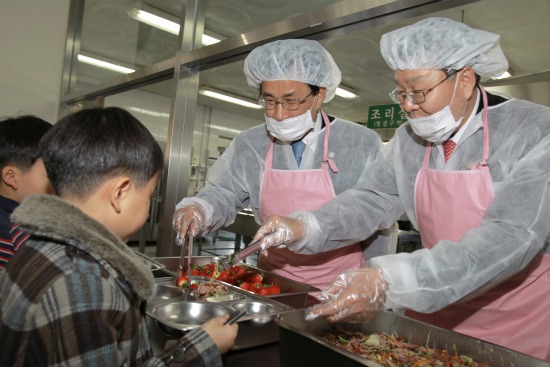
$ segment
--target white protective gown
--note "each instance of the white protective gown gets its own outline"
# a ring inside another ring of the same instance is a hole
[[[271,138],[264,123],[249,129],[236,136],[228,148],[215,163],[208,173],[206,187],[200,190],[196,196],[183,199],[175,209],[197,202],[204,206],[210,205],[211,223],[207,219],[206,224],[213,231],[219,228],[233,223],[238,212],[250,206],[256,221],[260,225],[260,189],[265,159]],[[330,175],[336,195],[345,191],[364,179],[371,172],[367,168],[375,159],[380,152],[382,145],[380,138],[375,132],[355,123],[334,118],[331,123],[331,130],[329,142],[329,157],[335,161],[339,170],[338,174],[330,171]],[[307,137],[309,141],[303,154],[300,169],[297,165],[290,145],[276,141],[274,146],[273,169],[293,170],[318,169],[322,160],[325,127]],[[366,258],[386,254],[395,250],[396,242],[396,228],[395,221],[388,225],[388,230],[377,232],[364,243],[364,254]],[[368,235],[353,242],[359,242],[368,237]]]
[[[550,108],[521,100],[506,100],[489,94],[488,120],[490,135],[490,150],[488,163],[495,193],[494,199],[487,210],[480,226],[467,232],[458,244],[444,240],[429,249],[374,258],[370,262],[382,270],[389,287],[385,306],[389,309],[405,308],[428,313],[433,312],[466,297],[472,297],[490,288],[524,268],[537,254],[550,252],[548,241],[550,230]],[[384,147],[382,157],[371,166],[366,180],[344,193],[314,212],[296,212],[290,216],[301,217],[310,224],[308,243],[322,244],[319,252],[367,236],[378,228],[389,225],[406,213],[413,225],[417,224],[414,203],[414,190],[415,180],[422,163],[427,142],[415,135],[406,123],[398,129],[392,141]],[[465,170],[482,159],[483,135],[480,108],[477,115],[464,132],[448,164],[444,163],[442,149],[432,149],[429,167],[445,170]]]

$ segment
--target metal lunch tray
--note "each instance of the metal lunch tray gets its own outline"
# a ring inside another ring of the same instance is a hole
[[[164,326],[183,333],[197,327],[212,317],[225,314],[229,315],[239,309],[244,309],[248,312],[239,319],[239,323],[256,325],[260,326],[271,322],[277,315],[295,310],[292,307],[269,298],[252,293],[235,286],[220,282],[216,280],[211,281],[216,284],[225,285],[229,292],[227,297],[222,296],[218,299],[206,298],[198,298],[193,291],[180,288],[168,282],[156,282],[154,293],[147,301],[146,314]],[[191,281],[207,282],[209,278],[199,277],[192,277]]]

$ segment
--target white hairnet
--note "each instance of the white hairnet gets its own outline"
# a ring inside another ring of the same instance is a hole
[[[412,25],[401,28],[383,35],[381,39],[381,52],[385,60],[393,70],[430,69],[460,69],[466,66],[471,66],[475,72],[483,78],[488,78],[500,75],[508,69],[508,62],[498,43],[500,36],[485,31],[472,28],[462,23],[450,19],[433,17],[418,22]]]
[[[266,44],[255,49],[245,58],[244,71],[249,85],[259,87],[262,81],[285,80],[292,80],[326,88],[325,103],[333,98],[335,91],[341,80],[341,72],[331,56],[319,42],[311,40],[293,39],[276,41]]]

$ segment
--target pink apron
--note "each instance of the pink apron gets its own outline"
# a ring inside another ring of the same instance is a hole
[[[326,127],[326,133],[324,143],[324,156],[321,169],[301,170],[282,170],[272,169],[273,151],[274,144],[272,140],[265,161],[265,169],[263,175],[260,194],[260,209],[262,222],[272,214],[286,216],[295,211],[300,210],[311,211],[317,209],[336,196],[328,170],[329,165],[334,172],[338,172],[335,162],[328,158],[328,144],[330,132],[330,122],[325,113],[321,111]],[[323,253],[309,255],[297,254],[285,248],[270,248],[267,256],[260,255],[258,266],[263,269],[297,281],[323,289],[328,283],[343,270],[361,267],[364,262],[362,250],[360,244],[356,244]]]
[[[550,314],[547,310],[550,306],[550,255],[541,255],[522,271],[496,287],[471,300],[451,305],[430,315],[407,310],[407,315],[424,322],[465,334],[526,354],[550,361],[550,342],[547,330],[550,324]],[[432,144],[427,147],[422,167],[417,176],[415,187],[415,206],[418,223],[424,248],[432,248],[441,240],[459,241],[466,232],[480,225],[484,214],[494,197],[490,173],[486,164],[489,151],[489,135],[487,119],[487,96],[482,88],[484,107],[483,113],[484,139],[483,160],[469,171],[441,171],[427,168]]]

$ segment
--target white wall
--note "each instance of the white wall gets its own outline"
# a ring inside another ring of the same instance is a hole
[[[69,0],[1,0],[0,5],[0,116],[11,116],[21,114],[33,114],[53,123],[57,120],[62,77],[63,61],[65,47],[69,7]]]

